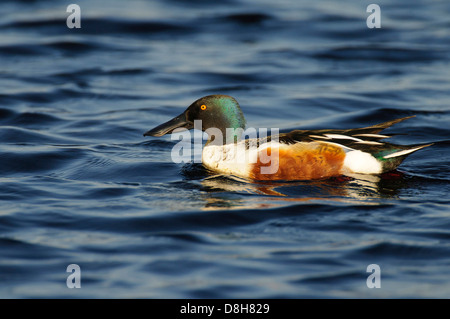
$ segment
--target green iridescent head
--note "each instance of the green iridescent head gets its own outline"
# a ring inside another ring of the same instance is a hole
[[[224,143],[232,141],[235,142],[240,139],[242,132],[245,128],[246,121],[238,103],[233,97],[226,95],[210,95],[201,98],[192,103],[182,114],[167,122],[145,133],[144,136],[161,136],[170,133],[177,128],[183,127],[188,129],[197,128],[208,133],[213,132],[215,128],[222,133],[223,139],[222,141],[215,139],[216,142]],[[201,120],[201,128],[194,125],[194,121]]]

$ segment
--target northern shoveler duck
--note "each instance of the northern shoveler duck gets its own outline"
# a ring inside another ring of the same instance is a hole
[[[379,141],[393,135],[380,134],[381,131],[412,116],[397,119],[367,127],[351,129],[295,130],[288,133],[283,133],[262,138],[240,139],[246,123],[243,113],[238,103],[233,97],[225,95],[209,95],[196,100],[179,116],[146,132],[143,136],[162,136],[172,132],[178,128],[193,129],[195,120],[201,120],[201,130],[208,133],[215,128],[216,134],[208,134],[209,138],[202,152],[202,162],[205,167],[216,172],[233,175],[255,180],[307,180],[325,178],[353,173],[366,174],[379,174],[396,169],[408,155],[432,144],[396,145]]]

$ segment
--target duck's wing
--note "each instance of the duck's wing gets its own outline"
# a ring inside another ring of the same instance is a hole
[[[341,130],[295,130],[288,133],[280,134],[278,137],[280,143],[289,145],[298,143],[319,142],[330,143],[341,146],[347,151],[359,151],[370,154],[378,160],[382,162],[384,172],[395,168],[410,154],[416,151],[433,144],[397,145],[380,141],[393,136],[397,134],[381,134],[379,133],[390,126],[411,118],[415,116],[409,116],[366,127],[353,129]]]
[[[409,119],[416,116],[410,116],[385,122],[367,127],[342,130],[331,129],[317,130],[295,130],[288,133],[279,134],[279,139],[280,143],[289,144],[294,144],[300,142],[308,142],[317,141],[330,142],[342,145],[342,146],[359,145],[380,145],[385,144],[378,141],[394,136],[396,134],[378,134],[383,130],[391,126],[407,119]]]

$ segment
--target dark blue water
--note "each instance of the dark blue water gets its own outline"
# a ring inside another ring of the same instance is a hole
[[[231,0],[216,2],[179,0],[163,1],[76,1],[81,8],[81,29],[66,28],[66,4],[53,1],[1,1],[0,44],[0,298],[354,298],[448,298],[450,294],[450,128],[450,3],[446,1],[377,1],[381,8],[381,29],[368,29],[366,7],[374,1],[263,1]],[[300,128],[357,128],[409,115],[418,115],[389,129],[390,133],[402,133],[390,141],[402,144],[437,142],[434,146],[411,155],[395,173],[381,176],[284,183],[253,183],[210,174],[197,163],[178,164],[171,161],[170,152],[175,143],[170,137],[144,138],[142,133],[182,112],[195,98],[216,93],[233,95],[240,103],[250,127]],[[68,289],[66,284],[68,264],[78,264],[81,269],[81,289]],[[381,272],[381,288],[369,289],[366,284],[368,264],[379,264]]]

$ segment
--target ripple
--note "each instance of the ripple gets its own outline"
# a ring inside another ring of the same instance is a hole
[[[0,133],[3,139],[3,143],[27,144],[31,144],[36,143],[37,145],[50,144],[76,144],[77,140],[48,133],[36,130],[19,128],[20,127],[8,126],[0,127]]]
[[[15,152],[3,152],[0,157],[0,172],[3,176],[20,175],[33,173],[37,173],[41,174],[45,172],[51,172],[68,164],[71,159],[78,158],[79,154],[80,154],[78,150],[67,150],[63,151],[59,150],[49,151],[34,151],[30,150],[27,152],[23,152],[19,153]]]
[[[352,252],[347,255],[348,258],[372,258],[377,255],[377,259],[381,261],[390,258],[394,257],[397,259],[428,260],[430,258],[436,259],[446,258],[446,254],[448,254],[448,248],[440,247],[436,247],[426,244],[412,243],[390,242],[384,241],[365,245],[365,246],[357,250]]]
[[[373,60],[383,62],[387,62],[408,63],[420,61],[423,62],[433,61],[441,59],[445,53],[444,51],[438,52],[441,50],[431,50],[428,48],[421,49],[417,48],[391,47],[387,46],[356,46],[354,47],[341,47],[329,49],[321,52],[317,52],[312,56],[320,59],[343,60],[350,60],[354,61],[365,60]]]
[[[29,128],[32,127],[47,127],[53,125],[57,125],[66,121],[56,116],[44,113],[32,112],[22,112],[4,123],[8,125],[16,125],[20,126],[24,125]]]
[[[226,15],[223,19],[234,23],[247,25],[250,24],[256,24],[258,25],[271,19],[273,17],[265,13],[261,13],[255,12],[257,13],[242,13],[232,14]]]

